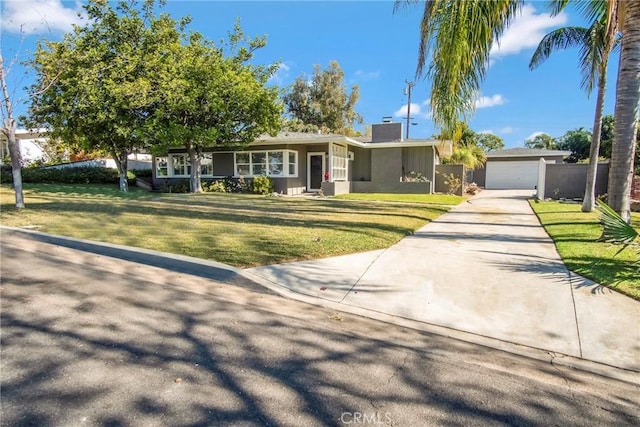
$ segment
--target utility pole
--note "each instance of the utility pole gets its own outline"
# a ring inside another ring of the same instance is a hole
[[[411,124],[410,122],[411,118],[410,114],[411,104],[411,95],[412,89],[416,83],[405,80],[407,87],[405,90],[405,94],[408,96],[407,107],[406,128],[406,137],[405,139],[409,140],[409,129]]]

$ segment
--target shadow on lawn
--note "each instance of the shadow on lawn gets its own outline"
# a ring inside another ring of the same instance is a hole
[[[611,403],[590,404],[540,382],[533,387],[501,373],[488,375],[467,360],[496,351],[375,322],[340,322],[328,319],[326,310],[212,282],[155,269],[141,270],[133,264],[112,262],[81,253],[71,262],[69,253],[42,245],[36,251],[3,250],[2,371],[2,425],[160,425],[185,426],[226,425],[339,425],[353,420],[342,416],[346,413],[378,414],[396,425],[448,424],[454,416],[455,424],[492,424],[533,425],[571,413],[576,423],[631,424],[634,420],[627,406]],[[540,364],[548,376],[558,368]],[[629,402],[626,395],[614,395],[619,402]],[[566,382],[574,375],[568,370]]]

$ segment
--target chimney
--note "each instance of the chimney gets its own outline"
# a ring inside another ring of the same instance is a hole
[[[381,142],[397,142],[403,140],[402,135],[402,123],[394,123],[390,121],[384,121],[392,119],[384,116],[383,123],[373,124],[371,128],[372,136],[372,143]]]

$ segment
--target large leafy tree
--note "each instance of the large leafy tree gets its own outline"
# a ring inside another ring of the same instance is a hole
[[[604,115],[602,120],[600,152],[600,157],[610,159],[614,140],[614,115]],[[640,145],[640,127],[638,127],[636,132],[635,147],[635,153],[634,166],[637,171],[640,166],[640,149],[638,148]],[[636,176],[640,173],[636,172]]]
[[[156,92],[159,72],[167,46],[179,39],[175,21],[165,14],[157,18],[153,12],[154,0],[147,0],[143,3],[133,1],[122,1],[113,7],[104,0],[93,0],[85,6],[89,22],[84,26],[75,26],[73,32],[66,34],[60,42],[39,43],[32,63],[36,73],[36,82],[33,87],[28,121],[29,126],[50,128],[52,139],[59,139],[86,151],[98,150],[110,154],[118,167],[121,191],[127,191],[128,156],[134,149],[146,146],[151,141],[147,129],[147,120],[157,103]]]
[[[545,133],[540,133],[526,140],[524,144],[526,148],[537,149],[546,149],[550,150],[557,149],[557,141],[551,136]]]
[[[495,151],[504,149],[505,145],[504,140],[498,136],[494,134],[488,133],[478,133],[476,136],[477,145],[482,148],[486,152],[491,151]]]
[[[285,91],[283,98],[288,114],[294,121],[292,126],[298,123],[309,126],[310,125],[324,132],[351,135],[355,135],[354,125],[363,123],[361,115],[355,111],[355,106],[359,98],[359,85],[353,85],[349,93],[344,82],[344,73],[337,61],[330,61],[329,66],[323,70],[319,65],[315,65],[313,75],[310,77],[304,74],[296,78],[293,84]]]
[[[567,132],[561,137],[557,139],[556,143],[557,149],[571,151],[571,153],[567,159],[567,162],[571,163],[575,163],[589,158],[590,154],[590,149],[593,148],[593,140],[591,132],[584,128],[578,128],[580,129],[571,130]]]
[[[170,55],[170,71],[165,76],[167,80],[161,82],[159,106],[151,117],[155,131],[154,135],[165,149],[170,146],[185,147],[189,153],[190,165],[190,192],[201,192],[201,157],[205,149],[239,148],[248,144],[262,133],[276,134],[280,127],[283,108],[278,99],[278,88],[266,86],[267,81],[277,68],[278,63],[265,67],[248,64],[255,50],[266,45],[265,37],[257,37],[251,40],[247,39],[236,21],[235,29],[227,43],[217,46],[197,33],[190,34],[186,43],[174,46]]]
[[[595,205],[595,184],[600,144],[601,129],[606,87],[606,77],[608,65],[608,59],[612,51],[617,44],[617,9],[615,1],[610,4],[614,7],[607,7],[606,3],[599,0],[580,3],[583,11],[593,22],[590,27],[565,27],[557,29],[548,34],[542,39],[532,57],[529,66],[532,70],[545,61],[553,51],[573,47],[579,47],[580,51],[579,63],[582,75],[581,86],[589,95],[597,85],[596,105],[588,157],[589,164],[582,207],[582,211],[589,212],[593,210]],[[572,161],[583,159],[582,147],[578,150],[579,154],[575,157],[577,146],[572,148]],[[553,12],[557,14],[567,1],[555,1]],[[581,139],[573,134],[571,141],[576,143]]]

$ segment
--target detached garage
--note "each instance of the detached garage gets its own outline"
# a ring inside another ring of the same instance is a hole
[[[486,153],[487,160],[484,168],[474,171],[474,181],[480,186],[490,189],[536,189],[538,178],[539,159],[544,158],[547,163],[560,163],[572,153],[568,151],[550,150],[519,148],[515,148]]]

